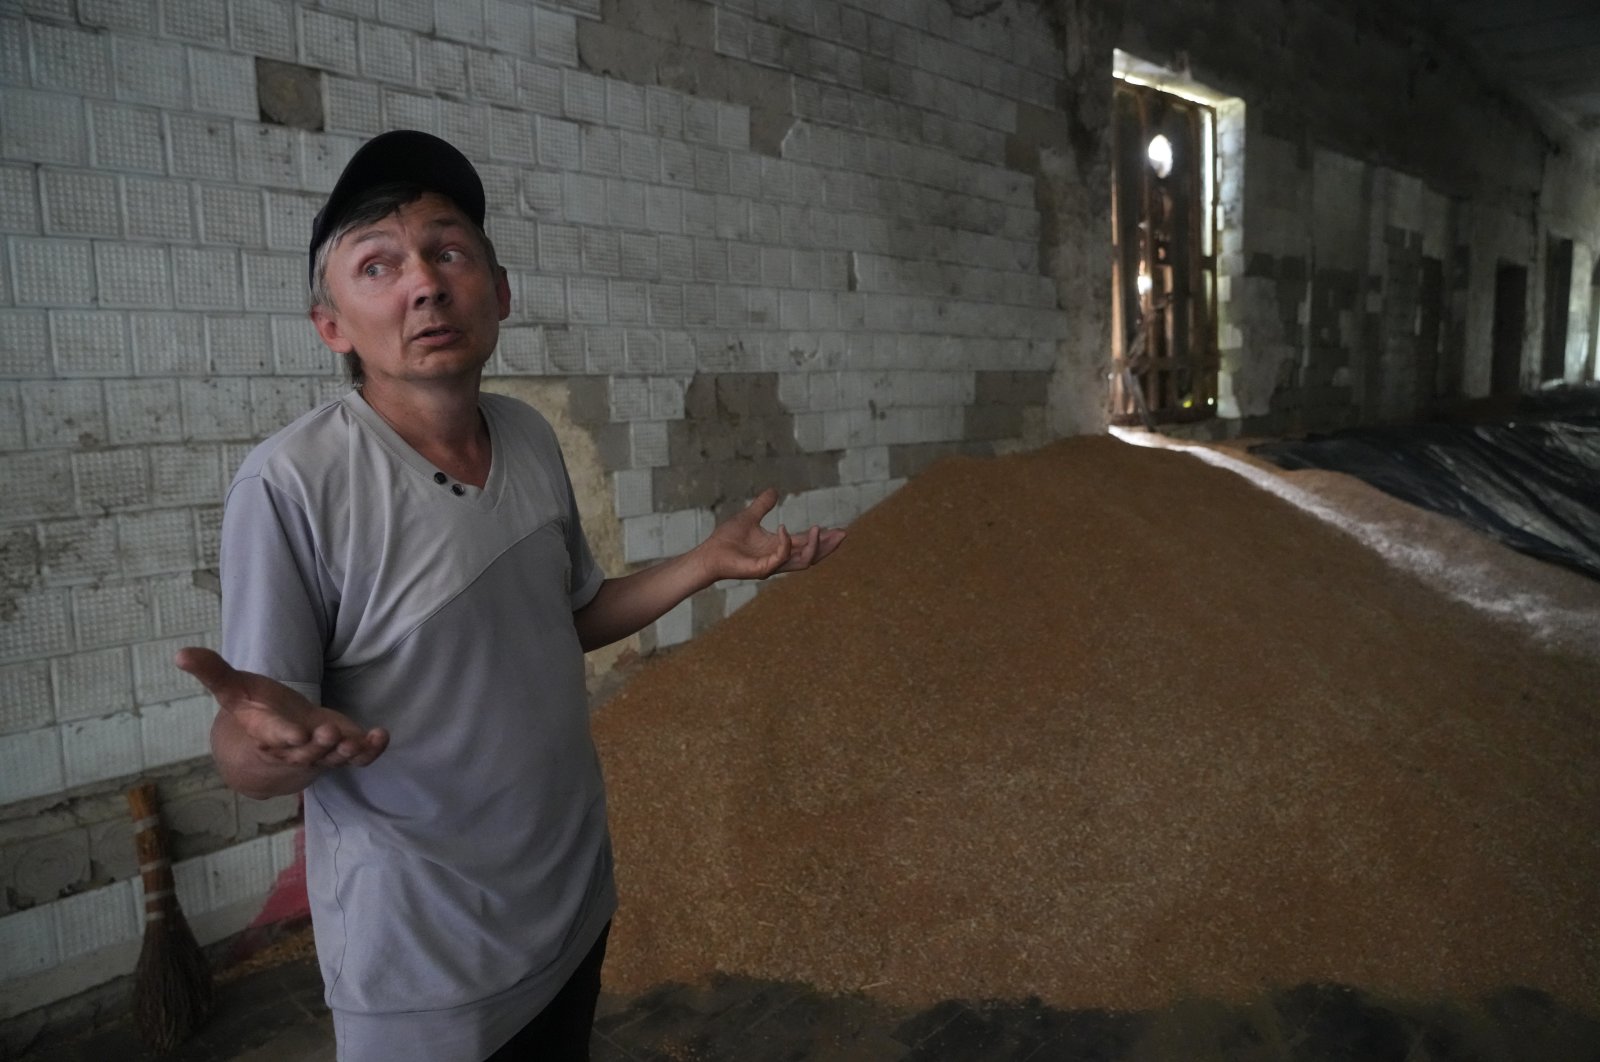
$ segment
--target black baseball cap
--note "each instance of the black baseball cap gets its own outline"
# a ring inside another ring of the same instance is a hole
[[[457,148],[439,137],[417,130],[398,130],[381,133],[364,144],[354,153],[313,222],[308,261],[308,285],[313,283],[317,250],[333,233],[351,204],[365,191],[381,184],[410,183],[447,196],[481,228],[484,223],[486,205],[483,184],[472,164]]]

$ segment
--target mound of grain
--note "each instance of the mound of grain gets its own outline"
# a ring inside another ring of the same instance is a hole
[[[946,997],[1039,997],[1056,1006],[1147,1007],[1189,994],[1245,999],[1263,987],[1326,979],[1422,996],[1527,984],[1584,1005],[1600,1001],[1600,664],[1546,647],[1397,571],[1355,541],[1230,474],[1185,456],[1086,437],[1006,459],[941,462],[856,523],[843,550],[819,569],[784,581],[683,650],[651,662],[595,718],[595,732],[608,775],[622,902],[607,962],[607,989],[621,993],[719,970],[920,1004]]]

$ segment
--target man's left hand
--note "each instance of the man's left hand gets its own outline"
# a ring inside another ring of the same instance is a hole
[[[777,491],[769,488],[750,503],[745,509],[717,527],[699,548],[711,580],[740,579],[764,579],[773,574],[807,569],[830,555],[844,539],[845,531],[837,528],[823,529],[815,524],[798,536],[780,525],[775,533],[761,527],[761,521],[777,504]]]

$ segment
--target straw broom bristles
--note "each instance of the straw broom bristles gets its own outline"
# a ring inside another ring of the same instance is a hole
[[[145,928],[142,947],[136,968],[133,995],[133,1021],[142,1040],[152,1049],[165,1054],[183,1042],[210,1015],[213,999],[212,971],[179,906],[164,832],[161,826],[155,784],[145,784],[128,791],[127,798],[134,821],[136,844],[144,890]]]

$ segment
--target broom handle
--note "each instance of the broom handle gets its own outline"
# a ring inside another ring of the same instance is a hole
[[[144,891],[145,924],[163,920],[175,902],[175,884],[160,818],[156,785],[144,784],[128,791],[127,799],[134,822],[135,841]]]

